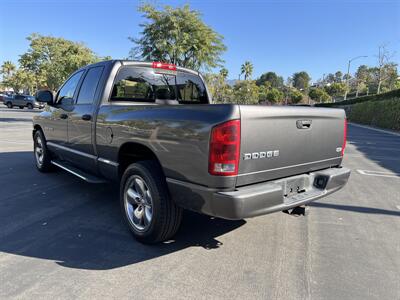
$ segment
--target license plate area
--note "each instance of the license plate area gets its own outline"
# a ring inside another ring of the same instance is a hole
[[[297,177],[289,179],[286,180],[282,182],[283,184],[283,193],[285,197],[290,197],[297,194],[305,192],[306,188],[307,185],[308,187],[308,178],[305,176],[300,176],[302,177]]]
[[[284,203],[287,204],[298,202],[300,202],[309,198],[312,198],[317,197],[322,194],[323,194],[323,191],[319,190],[312,190],[310,191],[306,191],[301,193],[295,194],[289,197],[285,197],[284,199]]]

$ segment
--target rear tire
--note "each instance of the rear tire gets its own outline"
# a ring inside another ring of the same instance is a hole
[[[160,167],[156,161],[141,161],[132,164],[126,169],[121,179],[120,194],[120,200],[121,208],[125,221],[134,237],[140,242],[150,244],[164,241],[173,237],[179,228],[182,217],[182,209],[176,205],[170,197],[166,181]]]
[[[46,141],[43,133],[41,130],[37,130],[34,135],[34,156],[36,164],[37,169],[41,172],[48,172],[53,171],[54,167],[51,163],[51,154],[48,149],[46,145]]]
[[[9,109],[13,108],[13,106],[11,102],[7,102],[7,104],[6,104],[8,108],[11,108]]]

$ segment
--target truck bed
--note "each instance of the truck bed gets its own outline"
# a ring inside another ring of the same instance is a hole
[[[113,161],[118,161],[118,151],[111,151],[107,133],[110,128],[118,139],[113,141],[111,149],[120,149],[124,143],[136,143],[146,146],[154,152],[163,168],[167,178],[218,188],[231,188],[277,179],[340,165],[342,159],[341,150],[343,141],[344,111],[337,109],[302,107],[278,107],[224,104],[188,105],[119,105],[103,105],[100,109],[96,132],[97,147],[100,157]],[[241,119],[241,137],[238,176],[212,176],[208,171],[209,144],[211,131],[214,126],[233,119]],[[310,123],[308,128],[298,128],[298,121],[305,126]],[[109,173],[107,168],[104,172],[106,177]]]

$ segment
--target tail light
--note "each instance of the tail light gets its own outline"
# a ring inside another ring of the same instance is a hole
[[[167,70],[171,71],[175,71],[177,70],[176,65],[172,64],[165,63],[159,62],[153,62],[152,64],[152,68],[159,69]]]
[[[344,154],[345,149],[346,145],[347,137],[347,120],[345,117],[344,121],[344,125],[343,140],[342,148],[341,152],[341,156],[345,155]]]
[[[232,120],[216,126],[212,129],[210,141],[209,154],[209,173],[213,175],[225,176],[236,175],[238,174],[238,170],[240,151],[240,120]]]

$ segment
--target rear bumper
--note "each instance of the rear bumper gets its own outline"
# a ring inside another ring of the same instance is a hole
[[[286,210],[298,206],[303,205],[332,193],[343,187],[347,182],[350,175],[350,170],[345,168],[330,168],[323,170],[259,184],[255,184],[238,188],[232,191],[223,191],[216,189],[212,189],[171,179],[167,179],[167,181],[172,197],[179,206],[213,216],[229,219],[240,219],[258,216],[278,211]],[[302,192],[296,193],[297,186]]]

